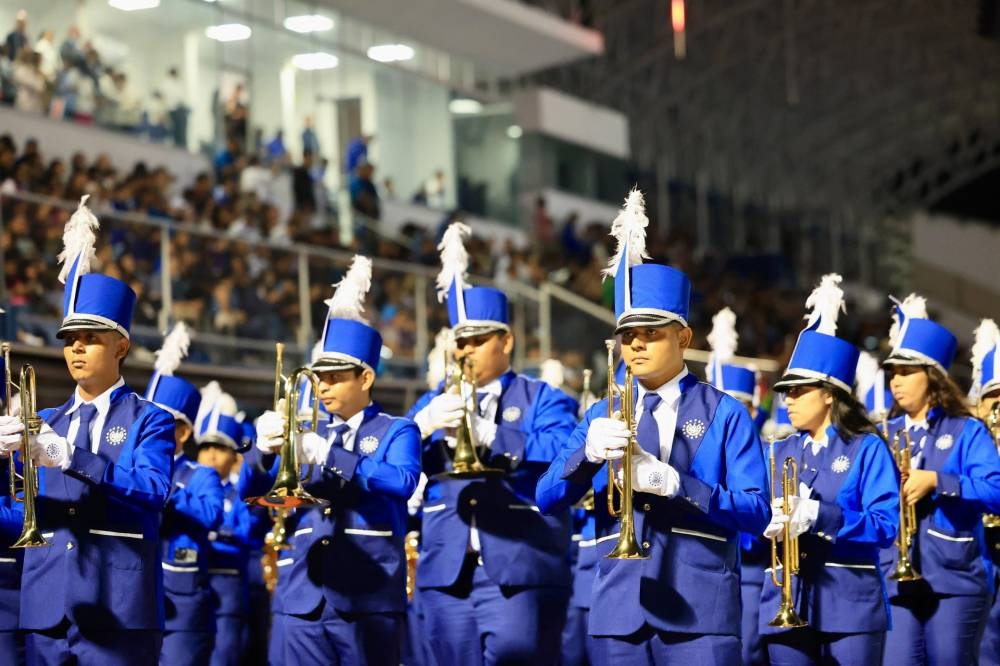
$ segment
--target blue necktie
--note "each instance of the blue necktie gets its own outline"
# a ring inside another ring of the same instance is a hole
[[[345,423],[335,425],[331,425],[329,431],[334,433],[335,435],[333,442],[328,453],[327,462],[326,464],[329,466],[333,465],[333,453],[335,448],[344,448],[344,437],[347,432],[350,431],[350,426]]]
[[[918,426],[911,426],[909,434],[912,442],[911,452],[914,456],[922,453],[928,432],[926,428]]]
[[[490,395],[488,391],[478,391],[477,394],[477,413],[480,417],[484,416],[483,410],[483,406],[484,400],[488,395]]]
[[[644,408],[637,427],[637,439],[641,448],[659,459],[660,455],[660,446],[659,427],[652,413],[663,400],[656,392],[649,391],[644,396],[642,402]]]
[[[97,414],[97,409],[93,404],[85,403],[78,408],[79,420],[78,429],[75,436],[73,444],[75,448],[81,448],[90,451],[91,435],[90,436],[91,425]]]

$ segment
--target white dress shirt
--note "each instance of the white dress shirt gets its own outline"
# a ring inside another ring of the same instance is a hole
[[[90,425],[90,449],[93,453],[97,453],[100,443],[100,438],[110,406],[110,398],[112,393],[126,383],[120,376],[117,382],[89,403],[96,407],[97,413]],[[73,446],[79,427],[80,417],[78,411],[79,407],[87,402],[81,396],[79,386],[74,395],[74,404],[66,411],[67,415],[71,415],[71,421],[65,439]]]
[[[329,427],[324,445],[318,451],[319,456],[318,459],[322,461],[327,460],[330,449],[334,442],[336,434],[334,428],[339,425],[346,423],[349,428],[343,435],[343,448],[348,451],[353,451],[357,431],[363,421],[366,408],[361,410],[346,421],[337,415],[332,415],[329,422]]]
[[[687,369],[684,365],[681,371],[672,379],[654,390],[662,400],[652,413],[657,424],[659,433],[660,461],[669,462],[677,421],[679,401],[681,396],[680,381],[689,374]],[[648,391],[638,382],[638,399],[636,404],[635,421],[637,426],[644,412],[643,399]]]
[[[486,393],[478,401],[480,418],[490,423],[495,422],[499,401],[503,388],[499,377],[483,387],[476,387],[473,397],[474,402],[478,397],[479,393]],[[480,552],[480,542],[474,514],[470,521],[469,552]],[[492,445],[492,438],[488,441],[482,441],[484,438],[483,434],[477,431],[480,446],[488,446]],[[495,430],[492,434],[495,438]],[[509,369],[503,373],[507,373]]]

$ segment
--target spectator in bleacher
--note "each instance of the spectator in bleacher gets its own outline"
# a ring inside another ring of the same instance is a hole
[[[359,213],[372,220],[380,220],[380,202],[378,193],[373,180],[374,166],[369,163],[362,163],[357,166],[354,179],[351,184],[350,193],[352,208]]]
[[[66,38],[61,45],[59,52],[64,67],[78,67],[82,69],[86,67],[85,56],[83,49],[79,46],[80,34],[79,28],[75,25],[71,25],[69,29]]]
[[[58,52],[54,44],[54,33],[51,29],[47,29],[42,32],[34,46],[34,50],[39,54],[41,60],[40,64],[40,68],[47,82],[50,86],[54,84],[55,78],[60,68],[60,62]]]
[[[535,208],[532,215],[532,226],[533,240],[540,247],[544,247],[549,245],[554,241],[555,232],[553,220],[547,211],[546,201],[543,196],[538,196],[535,203]]]
[[[13,64],[8,57],[6,44],[0,44],[0,103],[9,106],[13,105],[15,100],[17,91],[13,79]]]
[[[266,148],[268,163],[274,163],[283,164],[287,159],[287,150],[283,138],[283,130],[278,129],[273,139],[267,143]]]
[[[114,128],[127,133],[135,133],[141,121],[142,109],[141,104],[130,85],[126,73],[119,71],[115,71],[112,78],[117,106],[113,119]]]
[[[183,86],[177,67],[170,67],[165,78],[161,84],[160,89],[165,107],[169,116],[170,124],[174,145],[179,148],[187,149],[187,126],[190,107],[186,104]]]
[[[315,155],[321,155],[319,140],[314,127],[313,117],[309,115],[304,118],[304,128],[302,134],[302,148],[304,152],[308,151]]]
[[[239,163],[242,153],[241,142],[234,136],[229,136],[226,141],[226,147],[216,155],[215,162],[216,177],[221,180],[226,177],[231,176],[239,170]]]
[[[13,81],[17,89],[15,105],[19,110],[32,113],[41,113],[46,109],[47,93],[47,86],[45,78],[40,68],[41,59],[38,53],[28,48],[22,48],[19,53],[14,65],[13,74]]]
[[[11,60],[16,62],[20,54],[21,50],[30,47],[30,42],[27,32],[27,13],[23,8],[17,12],[15,20],[15,27],[6,37],[5,43],[8,56]]]
[[[345,164],[345,172],[350,178],[356,173],[358,165],[369,162],[368,153],[368,146],[375,137],[372,135],[363,135],[351,139],[346,149]]]
[[[446,209],[446,185],[444,173],[441,169],[437,169],[431,177],[426,180],[424,184],[424,202],[428,207],[440,210]]]
[[[233,138],[241,145],[247,140],[247,127],[248,109],[245,85],[238,83],[227,98],[225,104],[225,112],[226,134],[227,138]]]
[[[314,213],[317,209],[317,204],[312,169],[314,162],[314,154],[308,151],[303,153],[303,160],[301,164],[293,169],[292,180],[294,203],[296,209],[309,213]]]

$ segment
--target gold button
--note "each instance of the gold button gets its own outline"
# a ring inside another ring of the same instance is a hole
[[[643,510],[647,512],[651,510],[652,506],[648,503],[647,503],[643,505]]]
[[[475,506],[478,504],[478,500],[473,498],[469,500],[469,505],[471,506]]]
[[[75,507],[70,507],[68,510],[68,514],[70,515],[74,515],[76,514],[76,510]]]
[[[325,538],[321,540],[321,544],[324,546],[326,546],[330,544],[330,540],[329,538]]]
[[[643,541],[642,543],[642,547],[645,549],[649,549],[650,547],[650,542],[647,541]]]
[[[802,559],[806,559],[808,554],[806,553],[801,553],[800,556]]]
[[[71,550],[73,550],[74,546],[72,542],[68,542],[66,547],[68,551]]]
[[[328,507],[324,509],[323,514],[326,516],[330,516],[332,513],[332,509]]]

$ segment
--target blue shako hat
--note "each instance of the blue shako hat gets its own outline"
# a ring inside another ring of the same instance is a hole
[[[835,336],[838,315],[845,309],[843,290],[838,286],[842,279],[840,275],[830,274],[823,276],[820,285],[810,294],[805,307],[812,308],[806,328],[800,334],[786,371],[780,381],[775,384],[774,390],[784,392],[796,385],[807,385],[827,382],[847,392],[852,393],[859,353],[858,347]]]
[[[643,194],[637,189],[633,189],[628,195],[624,207],[612,223],[611,234],[617,241],[616,253],[603,273],[604,277],[614,277],[615,295],[616,334],[627,328],[639,326],[662,326],[675,321],[687,326],[690,295],[690,281],[684,273],[668,266],[641,263],[650,256],[646,253],[646,230],[648,219],[645,213]]]
[[[972,362],[973,370],[972,385],[969,396],[973,404],[978,404],[983,396],[1000,389],[1000,330],[993,319],[984,319],[977,328],[974,335],[975,339],[972,349]]]
[[[756,404],[757,400],[756,382],[756,374],[753,369],[729,363],[734,359],[738,341],[738,334],[736,330],[736,316],[730,308],[725,307],[713,316],[713,329],[706,338],[712,350],[706,368],[706,375],[709,383],[737,399]]]
[[[895,299],[894,321],[890,334],[890,342],[892,349],[888,358],[884,361],[883,365],[932,365],[947,374],[957,350],[957,338],[946,328],[927,318],[926,299],[915,294],[911,294],[901,302]]]
[[[146,391],[146,399],[171,413],[176,419],[180,419],[193,427],[196,420],[201,401],[201,393],[192,383],[174,375],[182,360],[187,355],[190,343],[190,335],[184,322],[178,322],[165,338],[161,349],[156,352],[157,358],[154,365],[154,372]]]
[[[311,369],[317,372],[335,371],[359,367],[376,372],[382,347],[382,338],[378,331],[369,325],[363,317],[365,298],[371,285],[372,263],[368,257],[356,255],[344,278],[335,285],[334,295],[326,301],[329,308],[321,337],[322,351],[312,364]]]
[[[238,411],[235,400],[229,395],[223,392],[218,382],[212,381],[201,390],[202,402],[195,423],[195,440],[200,445],[221,445],[238,451],[242,448],[244,436],[244,425],[237,420]]]
[[[464,240],[471,235],[471,227],[461,222],[453,222],[446,230],[438,247],[440,254],[442,266],[436,281],[439,301],[446,298],[450,324],[457,339],[500,330],[510,331],[510,321],[508,299],[502,291],[491,287],[467,287],[467,272],[469,259]]]
[[[126,283],[108,276],[90,273],[91,265],[95,258],[96,231],[99,227],[99,221],[85,204],[90,195],[85,195],[65,227],[63,237],[64,248],[58,258],[63,265],[58,279],[64,284],[64,318],[56,336],[62,338],[66,332],[77,330],[114,330],[128,339],[137,296]]]
[[[875,357],[866,351],[861,351],[859,358],[856,373],[857,378],[856,397],[865,406],[867,413],[875,419],[879,419],[886,415],[892,407],[894,400],[888,385],[886,374]]]

